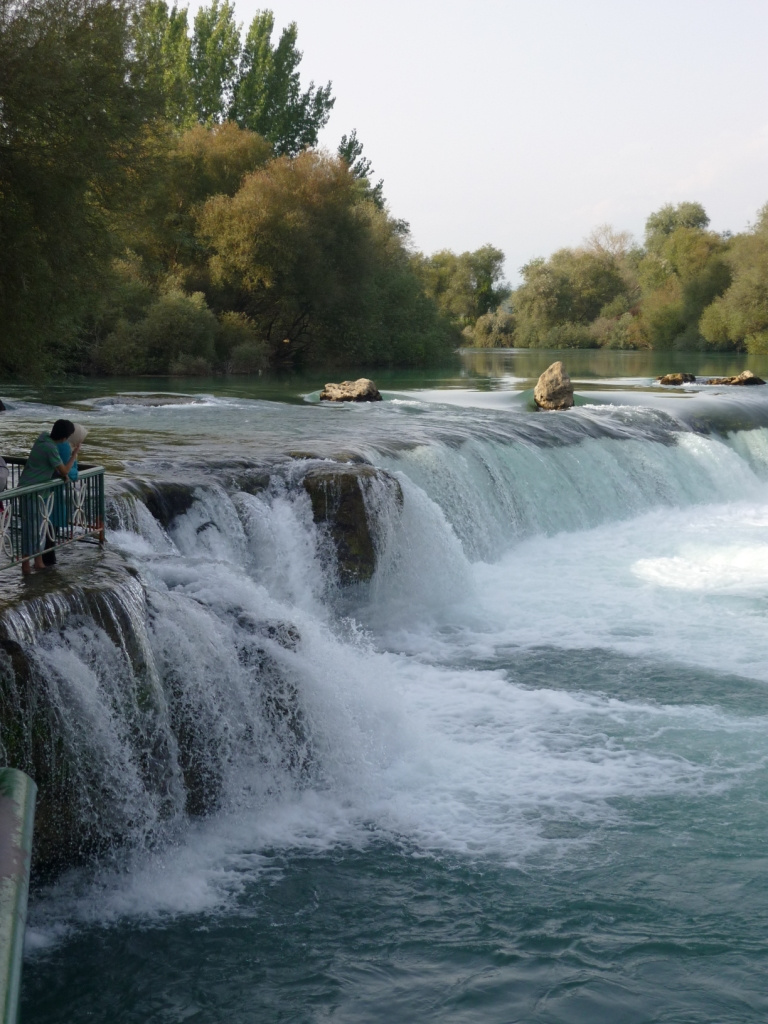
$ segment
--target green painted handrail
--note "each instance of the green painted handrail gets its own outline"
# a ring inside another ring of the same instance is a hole
[[[37,788],[34,782],[21,771],[3,767],[0,771],[0,1024],[17,1024],[23,946],[26,923],[28,890],[35,803]]]

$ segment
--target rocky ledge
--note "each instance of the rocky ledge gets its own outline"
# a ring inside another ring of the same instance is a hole
[[[747,386],[758,385],[762,385],[766,383],[763,379],[758,377],[748,370],[746,370],[736,376],[713,378],[704,381],[705,384],[710,385]]]
[[[310,468],[302,480],[311,501],[314,521],[326,530],[335,551],[339,582],[347,584],[371,580],[376,566],[376,553],[370,513],[366,496],[376,490],[380,492],[377,496],[380,501],[393,500],[401,507],[403,499],[400,483],[387,472],[364,464],[333,465]]]

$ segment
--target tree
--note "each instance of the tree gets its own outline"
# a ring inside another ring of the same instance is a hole
[[[503,280],[504,253],[490,244],[472,252],[467,251],[458,255],[449,250],[442,250],[427,258],[416,258],[416,266],[428,296],[434,300],[442,311],[449,316],[461,327],[473,325],[478,318],[486,313],[494,311],[509,294],[509,288]]]
[[[726,257],[727,244],[719,234],[705,230],[709,219],[700,204],[688,203],[675,208],[667,207],[648,220],[652,223],[654,216],[663,227],[655,228],[649,237],[648,251],[638,267],[638,274],[643,286],[641,313],[653,348],[675,347],[684,349],[700,347],[702,339],[698,326],[703,310],[729,287],[731,272]]]
[[[768,204],[759,212],[757,223],[750,232],[733,237],[726,259],[732,270],[732,283],[721,297],[716,298],[703,312],[699,325],[702,334],[709,346],[716,348],[730,348],[745,349],[751,353],[768,353]]]
[[[144,143],[146,128],[159,108],[161,97],[148,88],[146,70],[132,46],[131,5],[121,0],[28,0],[23,4],[0,0],[0,289],[0,321],[4,344],[0,350],[0,365],[5,372],[42,372],[62,363],[65,348],[73,343],[77,320],[102,279],[114,249],[106,212],[118,206],[130,183],[130,172]]]
[[[200,275],[205,275],[208,251],[197,235],[196,209],[213,195],[233,196],[238,190],[245,175],[266,164],[272,155],[271,146],[257,134],[240,129],[232,122],[206,127],[199,124],[181,134],[171,132],[156,138],[150,160],[144,165],[141,188],[135,201],[115,219],[116,229],[125,248],[141,258],[144,276],[156,287],[163,288],[172,280],[173,286],[198,290],[205,285]]]
[[[356,130],[353,129],[350,135],[343,135],[337,150],[338,156],[346,162],[353,177],[361,183],[366,194],[380,209],[384,209],[383,190],[383,178],[374,186],[370,185],[373,172],[371,160],[363,156],[364,146],[357,137]]]
[[[294,155],[317,144],[319,130],[326,124],[335,101],[331,94],[331,82],[317,89],[312,81],[307,89],[302,93],[298,68],[303,55],[296,47],[298,30],[294,22],[284,29],[276,46],[271,41],[274,25],[274,15],[270,10],[258,11],[249,28],[242,51],[229,116],[242,127],[255,131],[271,142],[277,155]]]
[[[227,0],[212,0],[211,7],[201,7],[195,16],[191,52],[192,85],[197,116],[201,124],[221,123],[227,119],[238,79],[238,66],[240,55],[240,28],[235,21],[234,5]]]
[[[188,34],[187,9],[169,8],[165,0],[148,0],[138,9],[133,25],[133,44],[137,55],[153,88],[161,93],[164,99],[165,117],[179,128],[188,127],[196,121],[196,112],[192,87],[192,59],[191,42]]]
[[[446,351],[458,339],[425,297],[411,268],[399,225],[363,196],[345,161],[315,152],[304,152],[295,158],[279,157],[247,177],[234,197],[213,196],[199,214],[201,232],[211,250],[212,303],[247,315],[269,347],[271,363],[304,359],[326,361],[363,358],[371,365],[398,361],[412,364]]]
[[[675,206],[667,204],[647,218],[645,231],[647,244],[650,249],[663,242],[664,238],[680,227],[703,230],[709,225],[709,218],[703,206],[696,202],[683,202]]]
[[[542,347],[594,347],[598,344],[587,328],[619,297],[628,295],[628,286],[617,259],[605,251],[591,249],[563,249],[556,252],[547,260],[534,260],[522,268],[524,283],[515,292],[512,301],[517,320],[517,342],[523,346]]]

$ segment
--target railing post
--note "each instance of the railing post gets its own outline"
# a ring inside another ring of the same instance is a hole
[[[21,771],[5,768],[0,770],[0,1024],[16,1024],[18,1012],[23,946],[26,923],[30,864],[35,802],[37,788],[34,782]]]
[[[105,522],[106,516],[104,476],[102,472],[97,478],[98,484],[99,517],[98,522],[99,526],[98,537],[100,545],[103,546],[105,542]]]

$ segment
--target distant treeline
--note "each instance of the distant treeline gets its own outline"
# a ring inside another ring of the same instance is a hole
[[[548,259],[535,259],[522,268],[523,282],[502,304],[463,329],[467,344],[483,347],[505,347],[722,350],[768,353],[768,204],[759,211],[755,225],[745,233],[722,235],[708,230],[709,218],[700,203],[690,202],[665,206],[647,219],[644,246],[637,245],[629,234],[604,226],[597,228],[580,248],[558,250]]]

